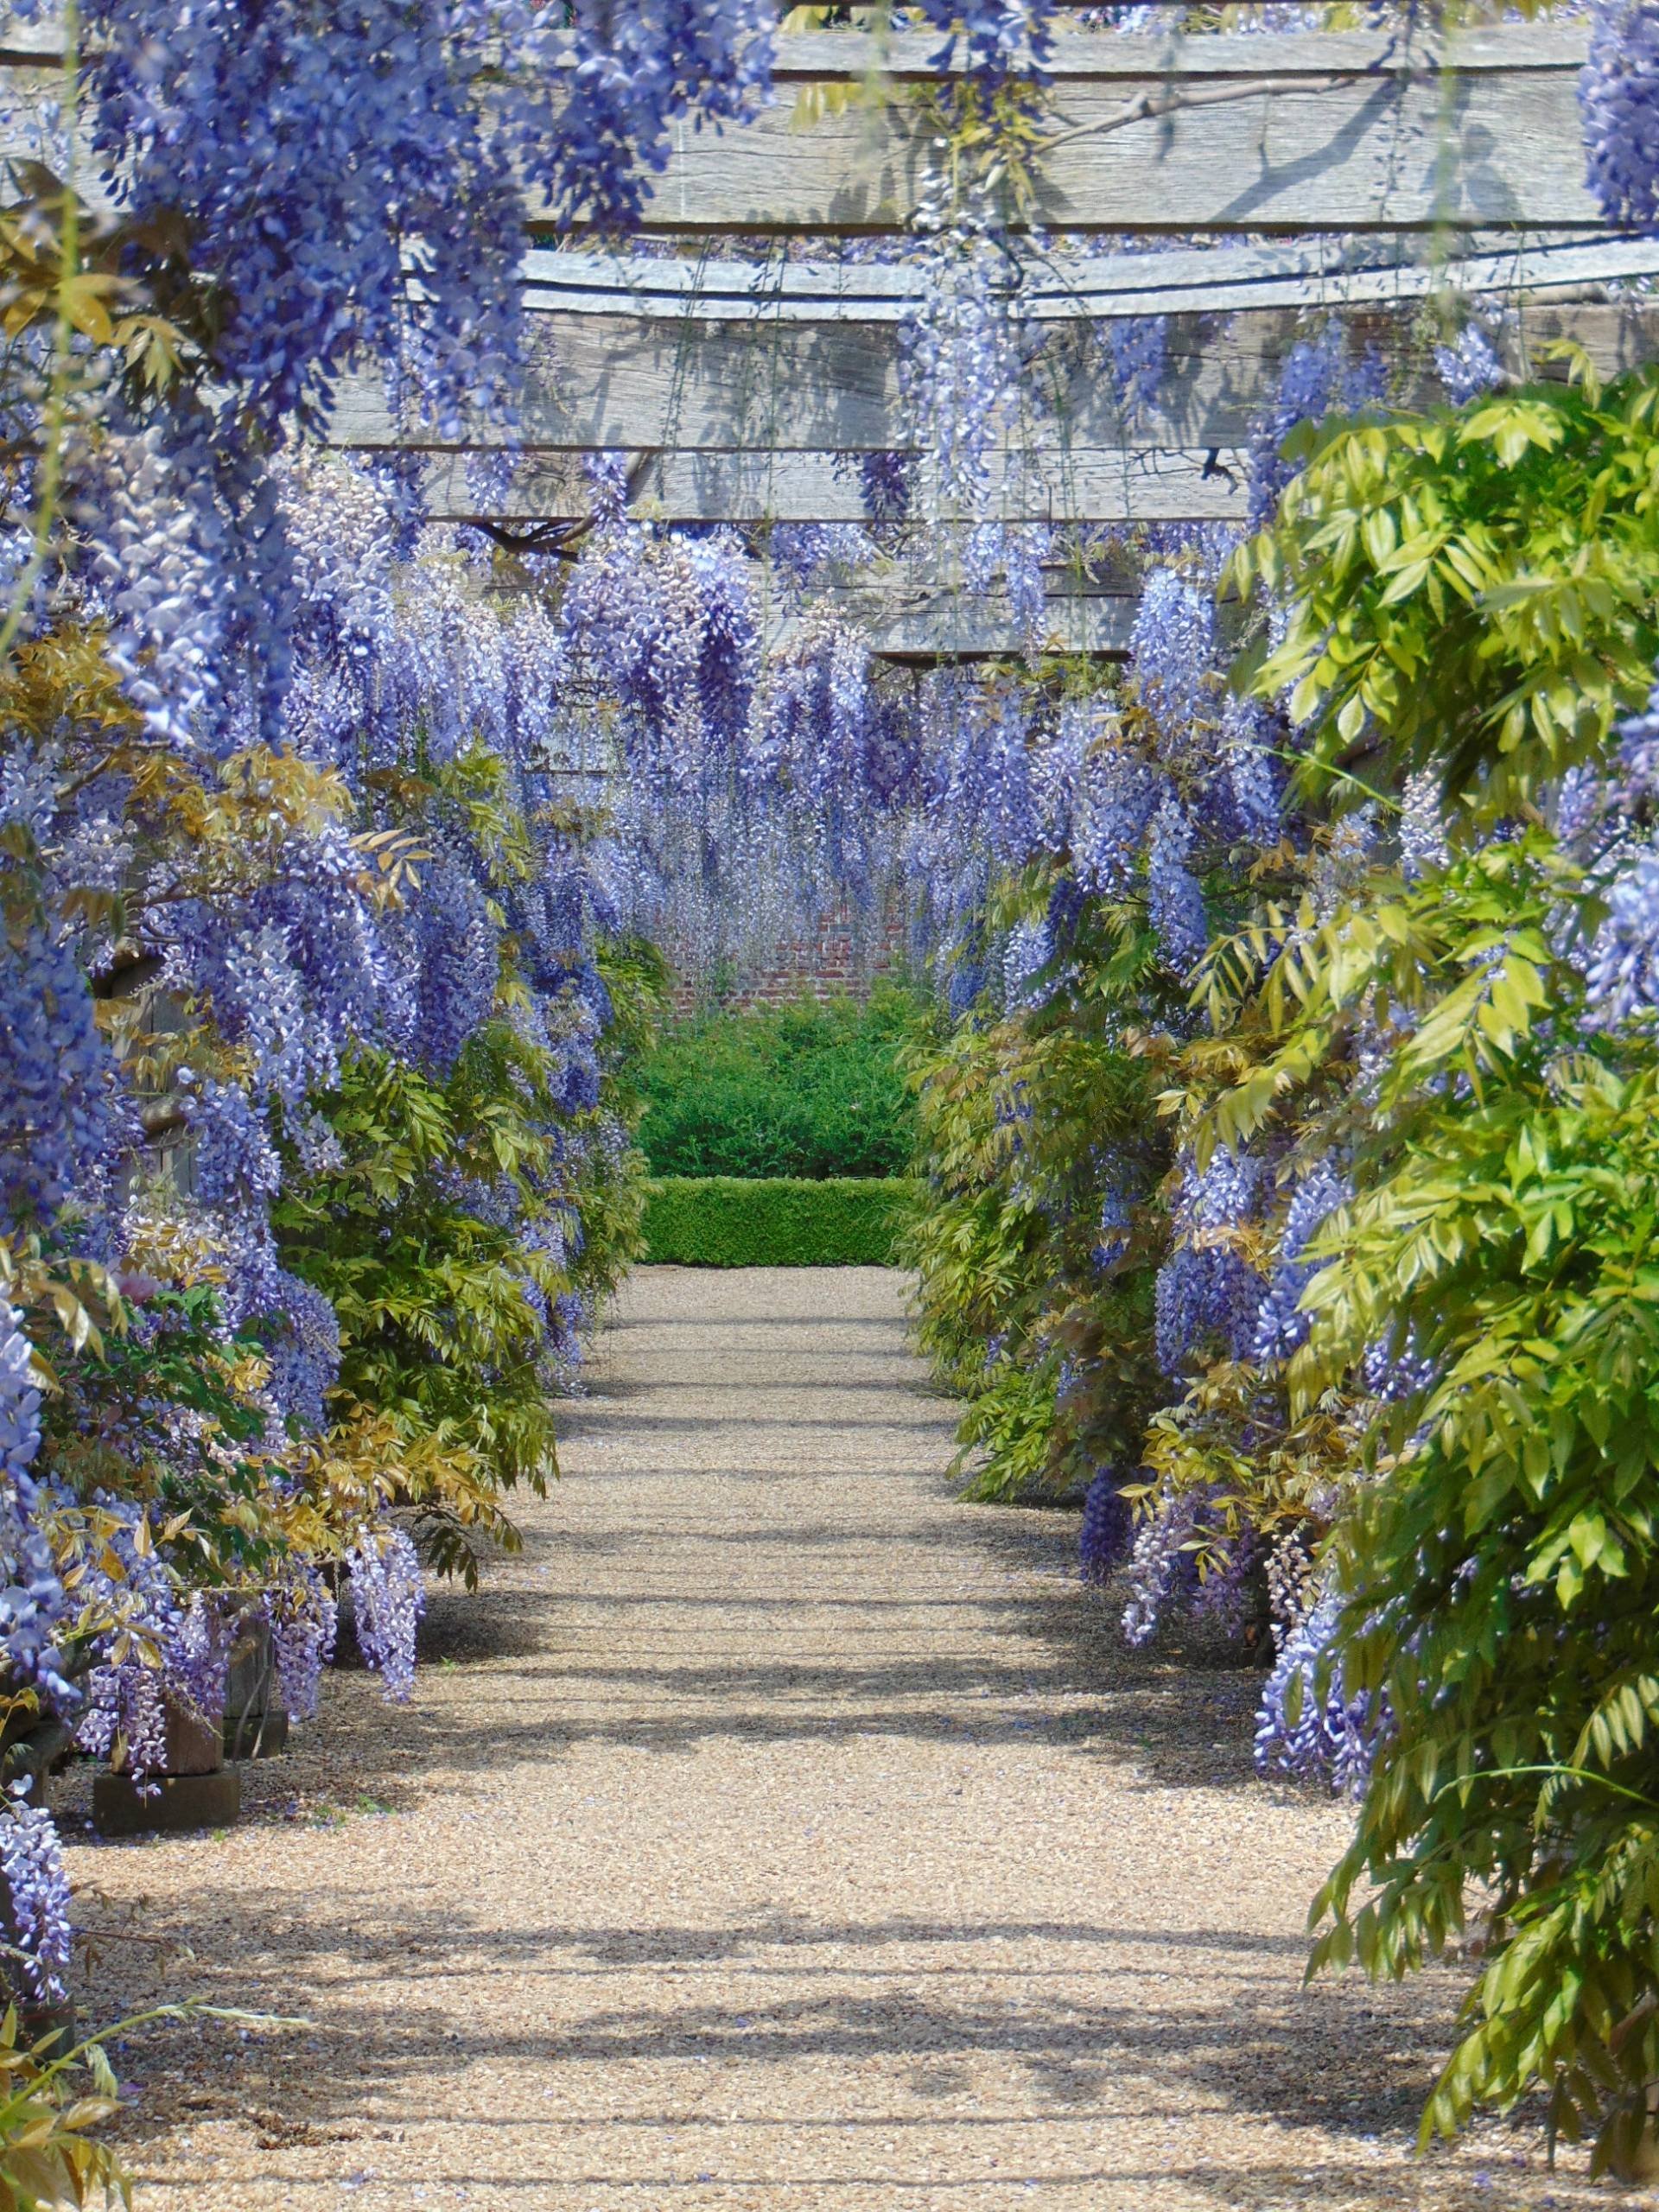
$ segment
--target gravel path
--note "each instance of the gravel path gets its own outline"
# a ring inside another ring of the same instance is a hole
[[[527,1548],[477,1595],[436,1598],[415,1703],[389,1713],[361,1675],[331,1680],[325,1715],[293,1755],[249,1770],[250,1819],[226,1836],[72,1850],[76,1885],[99,1890],[92,2016],[156,1991],[306,2016],[308,2024],[246,2037],[213,2023],[149,2031],[124,2059],[142,2092],[127,2132],[144,2212],[486,2206],[530,2212],[1139,2212],[1610,2204],[1614,2192],[1542,2173],[1533,2129],[1492,2127],[1453,2155],[1410,2160],[1410,2128],[1457,1991],[1446,1974],[1380,1995],[1355,1980],[1300,1988],[1305,1902],[1343,1837],[1337,1808],[1268,1792],[1249,1777],[1252,1675],[1128,1657],[1107,1607],[1073,1579],[1071,1516],[960,1505],[945,1475],[953,1421],[904,1344],[901,1278],[879,1271],[643,1271],[630,1283],[584,1404],[573,1408],[563,1484],[526,1512]]]

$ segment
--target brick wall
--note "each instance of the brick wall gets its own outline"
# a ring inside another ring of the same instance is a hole
[[[721,1003],[734,1007],[785,1004],[806,991],[822,995],[844,991],[861,996],[876,977],[903,964],[906,935],[902,920],[895,917],[884,927],[878,944],[859,944],[849,925],[830,921],[814,931],[779,944],[773,958],[747,973]],[[676,1012],[690,1012],[696,995],[690,985],[681,985],[675,992]]]

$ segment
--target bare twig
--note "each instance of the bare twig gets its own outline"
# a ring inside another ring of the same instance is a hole
[[[1107,135],[1145,120],[1160,119],[1182,111],[1229,104],[1263,95],[1297,93],[1325,93],[1361,82],[1377,73],[1368,70],[1319,78],[1300,77],[1262,78],[1185,91],[1174,86],[1150,87],[1136,94],[1108,116],[1058,133],[1037,143],[1033,151],[1045,156],[1060,146],[1085,137]]]

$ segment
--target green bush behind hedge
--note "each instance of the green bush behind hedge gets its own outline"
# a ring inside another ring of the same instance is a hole
[[[893,1264],[897,1240],[913,1199],[914,1184],[903,1178],[668,1178],[655,1179],[648,1187],[644,1230],[647,1262],[711,1267]]]
[[[916,995],[885,981],[876,984],[863,1004],[845,995],[701,1016],[674,1024],[632,1071],[645,1108],[638,1138],[654,1175],[678,1177],[861,1178],[903,1174],[910,1166],[915,1132],[914,1106],[898,1065],[898,1054],[922,1017]]]

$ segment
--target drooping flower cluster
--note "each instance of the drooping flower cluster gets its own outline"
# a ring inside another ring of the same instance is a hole
[[[418,1560],[409,1537],[399,1529],[362,1529],[347,1560],[358,1643],[366,1662],[379,1674],[387,1700],[405,1702],[412,1692],[415,1671],[416,1630],[426,1606]]]
[[[1333,1641],[1342,1606],[1335,1591],[1327,1588],[1287,1630],[1262,1695],[1255,1738],[1255,1763],[1265,1777],[1320,1783],[1344,1794],[1358,1796],[1369,1774],[1379,1731],[1378,1715],[1370,1697],[1347,1694]]]
[[[1304,1249],[1329,1216],[1352,1195],[1351,1187],[1329,1159],[1315,1162],[1297,1184],[1286,1215],[1273,1274],[1256,1317],[1251,1356],[1260,1361],[1285,1358],[1306,1339],[1311,1324],[1309,1316],[1300,1309],[1302,1294],[1317,1270],[1316,1263],[1303,1258]]]
[[[55,1824],[44,1807],[29,1803],[21,1791],[15,1789],[0,1797],[0,1879],[5,1894],[0,1903],[0,1938],[20,1955],[0,1967],[0,1979],[40,2005],[52,2005],[64,2000],[73,1949],[70,1889]]]
[[[1605,894],[1607,912],[1591,947],[1585,982],[1591,1018],[1598,1027],[1612,1027],[1640,1018],[1650,1020],[1659,1007],[1659,851],[1649,846],[1638,849],[1608,886]]]
[[[1173,751],[1192,747],[1206,707],[1216,646],[1214,598],[1169,568],[1160,567],[1146,579],[1137,607],[1131,643],[1131,664],[1141,701],[1156,723],[1160,746]]]
[[[1580,97],[1590,184],[1610,222],[1648,226],[1659,219],[1659,6],[1652,0],[1594,0],[1588,58],[1580,79]]]
[[[586,211],[613,226],[638,216],[650,172],[664,166],[671,124],[741,117],[766,94],[771,19],[748,0],[634,0],[563,31],[561,14],[505,0],[357,0],[319,13],[304,0],[278,0],[251,15],[234,0],[84,0],[95,140],[140,222],[183,214],[197,273],[233,304],[219,340],[221,366],[267,420],[323,405],[339,373],[361,357],[378,361],[453,429],[464,407],[506,401],[525,346],[518,276],[526,189],[563,216]]]
[[[7,1300],[0,1298],[0,1478],[10,1483],[25,1477],[40,1444],[40,1389],[34,1369],[34,1350],[21,1325],[21,1317]]]
[[[1008,264],[985,217],[927,204],[918,219],[923,290],[900,331],[899,382],[914,442],[925,457],[936,515],[973,524],[990,518],[992,458],[1001,442],[1018,435],[1024,402],[1021,373],[1025,340],[1018,321]]]
[[[1103,1584],[1129,1555],[1133,1542],[1133,1515],[1122,1491],[1122,1478],[1119,1470],[1103,1467],[1095,1475],[1085,1495],[1079,1537],[1079,1572],[1084,1582]]]
[[[1332,317],[1314,336],[1296,341],[1281,365],[1274,404],[1266,412],[1251,436],[1248,528],[1258,531],[1269,520],[1280,495],[1294,472],[1281,450],[1299,423],[1319,421],[1336,408],[1357,409],[1381,398],[1386,385],[1385,364],[1373,348],[1350,362],[1346,326]]]
[[[1156,1344],[1160,1363],[1169,1376],[1179,1376],[1206,1348],[1218,1344],[1235,1360],[1251,1355],[1264,1290],[1262,1278],[1239,1249],[1236,1232],[1259,1211],[1262,1179],[1260,1162],[1219,1147],[1201,1174],[1189,1160],[1182,1165],[1179,1192],[1171,1210],[1172,1251],[1157,1275]]]
[[[1503,365],[1490,336],[1478,323],[1471,321],[1464,327],[1454,345],[1440,345],[1434,351],[1435,369],[1452,405],[1461,406],[1491,389],[1503,380]]]
[[[67,935],[39,920],[25,922],[19,937],[0,946],[0,1031],[7,1043],[0,1061],[0,1230],[49,1227],[73,1196],[85,1212],[100,1211],[111,1195],[110,1169],[132,1134],[133,1124],[107,1040],[98,1027],[90,983]]]
[[[21,1317],[0,1293],[0,1653],[10,1673],[53,1701],[68,1702],[73,1695],[64,1678],[64,1644],[73,1610],[57,1558],[41,1522],[40,1485],[30,1471],[41,1444],[41,1395],[34,1369],[34,1350],[21,1325]]]
[[[1197,1492],[1184,1491],[1159,1495],[1139,1522],[1129,1555],[1128,1571],[1131,1595],[1122,1618],[1125,1639],[1133,1648],[1145,1645],[1156,1633],[1173,1599],[1196,1586],[1196,1539],[1203,1499]]]
[[[275,1688],[281,1708],[296,1720],[312,1719],[317,1712],[321,1671],[334,1656],[339,1615],[331,1592],[315,1567],[303,1564],[264,1596],[263,1611],[269,1628]]]
[[[965,7],[954,0],[923,0],[923,13],[948,36],[937,58],[942,67],[951,64],[959,39],[965,43],[964,66],[981,86],[991,91],[1011,79],[1025,83],[1040,82],[1052,52],[1052,0],[975,0]]]

